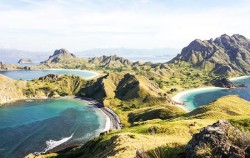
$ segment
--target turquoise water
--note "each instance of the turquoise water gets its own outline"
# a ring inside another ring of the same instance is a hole
[[[0,74],[2,74],[13,79],[17,80],[21,79],[24,80],[30,80],[44,76],[50,74],[63,74],[74,75],[79,76],[86,79],[89,79],[94,77],[98,75],[94,72],[91,72],[82,70],[78,70],[64,69],[47,69],[45,70],[25,70],[7,71],[0,71]]]
[[[230,95],[238,95],[242,98],[246,100],[250,101],[250,77],[248,78],[243,79],[239,80],[233,82],[237,84],[242,84],[242,83],[248,86],[248,88],[238,89],[220,89],[208,90],[204,90],[193,92],[190,93],[183,96],[182,96],[181,100],[188,106],[184,107],[191,111],[198,107],[203,105],[207,105],[208,103],[217,99],[223,96]]]
[[[62,143],[71,144],[86,140],[97,135],[105,128],[106,120],[104,114],[100,110],[73,99],[53,99],[49,100],[22,101],[6,105],[0,107],[0,158],[17,158],[35,152],[42,152],[48,149],[50,149]]]

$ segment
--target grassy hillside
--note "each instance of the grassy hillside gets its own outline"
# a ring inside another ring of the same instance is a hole
[[[200,129],[215,122],[220,119],[229,119],[232,123],[234,125],[244,130],[250,130],[250,103],[236,96],[226,96],[215,101],[206,106],[204,106],[187,114],[182,115],[182,111],[179,115],[170,115],[170,118],[165,118],[148,120],[146,117],[145,120],[141,119],[131,127],[127,127],[119,131],[114,131],[108,134],[90,141],[81,147],[64,153],[57,153],[57,157],[119,157],[134,158],[137,152],[142,151],[155,158],[171,157],[181,157],[183,151],[185,146],[191,138],[194,133],[198,133]],[[149,112],[153,109],[147,108],[134,111],[135,118],[145,112]],[[177,110],[171,109],[171,111],[179,111]]]
[[[104,105],[109,107],[113,109],[120,117],[124,125],[128,126],[128,114],[136,109],[139,109],[143,107],[150,107],[158,105],[170,105],[171,103],[170,99],[159,87],[159,86],[145,77],[128,73],[111,73],[95,80],[89,81],[87,82],[85,87],[81,89],[79,93],[81,96],[88,97],[98,100],[104,103]]]
[[[219,99],[215,101],[210,103],[209,105],[195,109],[195,110],[187,114],[186,116],[192,118],[197,118],[201,119],[210,118],[225,118],[225,119],[237,117],[245,117],[250,116],[250,102],[246,101],[245,100],[238,97],[238,96],[232,95],[234,96],[226,96]]]

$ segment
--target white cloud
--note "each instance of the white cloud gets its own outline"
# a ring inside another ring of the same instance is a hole
[[[73,4],[66,0],[46,1],[47,2],[28,0],[22,0],[32,6],[30,7],[4,10],[0,11],[0,46],[20,49],[33,50],[51,50],[62,47],[66,47],[70,50],[75,51],[94,48],[112,48],[116,47],[139,48],[173,47],[180,48],[185,46],[192,40],[196,38],[207,39],[218,36],[224,33],[232,34],[235,33],[240,33],[246,36],[250,37],[249,31],[250,23],[248,20],[250,16],[248,9],[250,5],[239,6],[223,8],[217,8],[205,11],[199,10],[179,10],[175,11],[171,10],[157,10],[154,12],[143,7],[139,10],[134,9],[130,10],[124,9],[120,9],[96,8],[86,1],[79,1],[78,5]],[[136,0],[143,4],[151,2],[148,0]]]

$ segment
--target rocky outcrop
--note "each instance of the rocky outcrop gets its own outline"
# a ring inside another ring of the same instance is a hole
[[[215,86],[225,88],[234,88],[238,86],[236,85],[228,79],[226,78],[221,78],[223,79],[218,79],[214,81],[212,81],[212,84]]]
[[[20,64],[29,64],[33,63],[31,59],[21,59],[17,62]]]
[[[239,85],[237,85],[232,82],[228,79],[226,78],[221,78],[223,79],[219,79],[212,81],[212,84],[217,87],[228,88],[240,88],[247,87],[247,86],[243,84]]]
[[[44,64],[59,63],[61,61],[73,59],[74,59],[78,58],[73,54],[68,51],[69,50],[63,49],[58,49],[60,50],[55,50],[53,55],[49,57],[49,59],[43,62],[40,63]]]
[[[206,71],[213,72],[217,74],[229,75],[242,74],[250,74],[250,40],[241,35],[236,34],[232,36],[229,36],[225,34],[213,40],[213,39],[203,41],[197,39],[190,43],[187,47],[183,48],[182,52],[169,62],[172,63],[176,63],[185,62],[189,63],[194,67],[202,69]]]
[[[201,157],[206,158],[243,158],[248,157],[250,153],[249,152],[250,147],[247,145],[250,145],[250,140],[248,135],[230,124],[228,121],[224,120],[220,120],[212,125],[208,126],[200,131],[200,133],[194,135],[186,147],[186,157],[189,158],[197,158]]]

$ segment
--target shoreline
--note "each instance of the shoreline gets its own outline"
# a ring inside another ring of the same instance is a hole
[[[99,135],[98,135],[94,137],[98,137],[104,134],[109,132],[111,130],[115,129],[120,130],[121,128],[121,123],[119,118],[111,109],[106,107],[102,104],[94,99],[81,97],[73,96],[66,96],[60,98],[71,99],[76,100],[84,103],[95,108],[98,108],[104,115],[106,120],[106,124],[104,129],[101,130]],[[77,142],[69,144],[66,142],[56,147],[41,154],[41,155],[51,153],[59,152],[63,152],[73,148],[78,147],[82,145],[88,141],[83,141],[85,142]],[[91,138],[88,139],[91,140]],[[60,99],[59,97],[58,99]]]
[[[177,106],[188,112],[189,112],[191,111],[186,108],[184,107],[186,106],[180,105],[182,102],[183,104],[182,97],[190,93],[196,92],[200,92],[208,90],[220,90],[225,89],[227,88],[215,87],[201,87],[203,88],[198,88],[187,90],[182,91],[178,93],[170,99],[176,103],[175,106]],[[236,81],[244,79],[250,78],[250,76],[241,76],[237,77],[229,78],[229,80],[233,82],[234,81]],[[179,102],[180,104],[178,104]]]
[[[106,122],[107,122],[105,126],[105,127],[102,132],[108,132],[110,130],[115,129],[119,129],[117,130],[121,129],[121,122],[119,118],[110,108],[106,107],[102,104],[99,102],[95,100],[90,98],[79,97],[75,97],[72,99],[75,99],[79,101],[81,101],[89,105],[99,109],[106,117]]]
[[[83,78],[86,80],[90,80],[95,78],[102,75],[100,74],[102,73],[100,73],[96,71],[87,70],[73,69],[60,69],[60,68],[58,69],[54,68],[50,69],[46,68],[47,69],[35,69],[27,70],[23,68],[21,69],[5,70],[0,70],[0,72],[15,71],[38,71],[42,70],[49,71],[54,71],[52,70],[57,71],[68,71],[83,72],[90,73],[94,76],[88,77],[81,77]],[[69,74],[63,74],[66,75],[72,75],[77,76],[79,75]],[[41,77],[43,77],[42,75]],[[80,77],[82,76],[78,76]]]
[[[97,137],[109,132],[111,130],[115,129],[120,130],[121,128],[121,122],[119,118],[110,108],[106,107],[101,103],[93,99],[89,98],[80,97],[76,96],[65,96],[61,97],[51,98],[46,97],[42,98],[32,98],[18,99],[7,102],[3,104],[0,104],[0,108],[3,105],[9,104],[20,101],[32,101],[41,100],[60,99],[70,99],[82,102],[94,108],[96,108],[96,110],[100,110],[103,114],[105,116],[106,122],[104,129],[100,129],[100,130],[99,134],[93,137],[89,138],[89,140],[92,138]],[[70,144],[66,142],[57,146],[52,149],[49,150],[44,153],[40,153],[41,155],[56,152],[62,152],[68,149],[72,148],[77,147],[87,142],[85,140],[84,142],[80,142],[70,143]],[[37,155],[34,153],[33,153],[33,154]]]
[[[230,81],[236,81],[244,79],[250,78],[250,76],[241,76],[237,77],[229,78]]]
[[[226,88],[214,87],[201,87],[203,88],[198,88],[187,90],[185,90],[176,94],[176,95],[171,98],[172,101],[176,102],[175,106],[177,106],[188,112],[190,112],[190,110],[189,110],[184,106],[177,103],[183,103],[182,97],[190,93],[196,92],[200,92],[208,90],[221,90]]]

